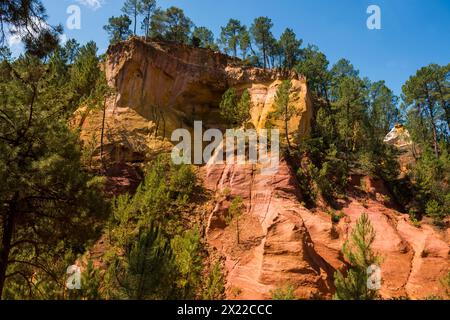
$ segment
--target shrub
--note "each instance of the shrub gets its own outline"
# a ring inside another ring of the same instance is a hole
[[[295,290],[293,286],[291,285],[287,285],[287,286],[280,288],[278,288],[272,292],[272,300],[296,300],[296,298],[294,292]]]

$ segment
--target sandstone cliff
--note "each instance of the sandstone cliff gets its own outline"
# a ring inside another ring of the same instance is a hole
[[[270,299],[273,291],[291,285],[297,297],[305,299],[330,298],[334,290],[332,278],[336,269],[345,270],[345,262],[341,254],[342,245],[347,240],[356,221],[364,211],[368,214],[377,234],[374,249],[382,258],[382,287],[379,293],[385,298],[408,297],[412,299],[422,299],[435,295],[445,296],[445,290],[440,280],[450,271],[449,252],[449,233],[440,231],[425,223],[418,229],[409,222],[409,217],[398,212],[389,205],[387,192],[382,182],[365,177],[353,177],[354,186],[366,185],[364,195],[350,190],[347,199],[340,201],[341,210],[345,217],[335,224],[328,213],[318,209],[313,211],[306,209],[299,200],[301,196],[293,173],[284,161],[277,174],[272,176],[264,176],[252,165],[212,165],[205,168],[205,185],[220,195],[208,221],[207,236],[209,243],[225,256],[227,276],[227,297],[231,299]],[[223,220],[231,203],[219,193],[226,189],[230,190],[230,195],[242,197],[246,207],[239,223],[239,229],[234,225],[227,226]]]
[[[118,44],[109,48],[105,64],[107,80],[116,91],[116,96],[108,101],[106,111],[105,152],[110,161],[118,163],[129,163],[146,161],[162,149],[168,149],[172,146],[167,143],[174,129],[183,128],[192,129],[194,121],[201,120],[205,130],[211,128],[225,129],[218,109],[222,95],[228,88],[233,87],[240,93],[248,89],[252,99],[251,122],[256,129],[264,128],[268,115],[273,109],[273,103],[278,86],[284,78],[276,72],[255,68],[239,66],[238,61],[218,52],[176,44],[150,42],[146,43],[138,38],[132,38],[126,42]],[[294,74],[291,77],[293,87],[291,91],[292,103],[299,113],[289,123],[290,133],[305,134],[309,132],[313,111],[307,90],[305,79]],[[82,138],[87,144],[93,144],[94,153],[98,156],[100,151],[100,137],[103,113],[99,110],[88,110],[82,108],[77,112],[75,123],[81,128]]]
[[[325,210],[309,210],[303,206],[295,175],[283,160],[278,172],[271,176],[262,175],[256,165],[207,165],[201,170],[205,187],[214,194],[211,211],[205,213],[206,241],[225,260],[226,294],[229,299],[270,299],[272,290],[291,284],[298,298],[330,298],[333,293],[333,275],[336,269],[345,269],[345,262],[340,251],[355,222],[362,212],[368,213],[377,233],[375,249],[383,258],[382,269],[383,284],[381,293],[384,298],[407,296],[411,298],[422,298],[434,295],[444,295],[444,289],[439,280],[449,271],[449,234],[426,224],[419,228],[413,226],[406,215],[402,215],[390,206],[387,193],[381,182],[364,177],[354,177],[354,186],[361,186],[361,179],[366,180],[364,195],[349,191],[348,198],[339,204],[345,217],[335,224]],[[147,43],[136,38],[109,48],[105,65],[108,81],[116,91],[116,96],[108,101],[106,107],[104,153],[111,171],[109,184],[129,186],[139,181],[138,174],[131,169],[162,152],[170,151],[172,145],[168,139],[173,130],[179,128],[191,129],[195,120],[202,120],[205,128],[224,128],[218,109],[220,99],[225,90],[232,86],[241,91],[248,88],[253,102],[252,121],[255,128],[262,129],[272,108],[276,91],[283,78],[278,73],[255,68],[240,67],[238,61],[219,53],[208,50],[164,43]],[[292,74],[293,89],[291,95],[299,114],[289,124],[291,133],[307,134],[313,112],[304,78]],[[76,113],[75,122],[81,129],[81,135],[86,148],[90,147],[93,155],[98,157],[103,114],[100,110],[89,110],[82,108]],[[223,195],[226,189],[233,196],[242,196],[245,208],[238,225],[226,225],[224,218],[230,205],[230,199]]]

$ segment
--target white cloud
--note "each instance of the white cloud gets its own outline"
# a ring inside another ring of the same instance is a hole
[[[105,2],[105,0],[75,0],[82,5],[83,5],[93,10],[96,10],[102,7]]]
[[[34,28],[28,28],[28,30],[25,28],[20,28],[12,27],[9,31],[7,36],[7,40],[9,47],[20,45],[22,41],[24,35],[29,32],[33,35],[37,35],[37,33]],[[37,29],[48,29],[49,25],[44,21],[36,18],[32,18],[32,22],[36,27],[37,25]]]

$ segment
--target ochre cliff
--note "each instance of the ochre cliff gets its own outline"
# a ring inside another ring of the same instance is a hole
[[[303,205],[295,174],[285,161],[281,161],[278,172],[272,175],[262,175],[259,166],[230,164],[206,165],[200,170],[205,186],[213,195],[210,212],[205,212],[206,243],[225,261],[226,293],[228,299],[271,299],[273,290],[290,285],[298,298],[328,299],[334,292],[333,275],[336,270],[346,268],[341,252],[342,246],[362,212],[367,212],[377,233],[374,249],[382,256],[382,288],[380,292],[384,298],[401,297],[422,298],[434,295],[446,296],[440,281],[449,271],[449,233],[423,223],[420,229],[410,223],[408,217],[393,209],[388,200],[388,193],[380,182],[364,177],[354,177],[353,187],[361,186],[361,179],[365,179],[366,190],[362,193],[349,191],[347,199],[340,202],[341,210],[346,216],[335,224],[326,210],[309,210]],[[269,113],[273,110],[276,91],[284,77],[276,72],[240,66],[238,61],[219,53],[204,49],[165,43],[146,43],[136,38],[109,48],[104,67],[109,83],[116,91],[115,96],[107,101],[104,122],[104,157],[108,164],[109,187],[120,185],[128,187],[139,182],[139,176],[134,169],[160,153],[170,151],[173,146],[169,139],[173,130],[180,128],[192,129],[194,120],[201,120],[205,129],[214,128],[225,129],[219,110],[220,97],[230,87],[234,87],[240,92],[248,88],[253,104],[251,112],[253,126],[258,129],[264,128]],[[290,132],[305,135],[309,132],[313,109],[308,93],[305,79],[294,74],[289,76],[293,84],[291,98],[299,114],[289,123]],[[103,116],[102,110],[80,108],[74,118],[74,124],[80,128],[85,147],[94,158],[99,158]],[[226,224],[224,220],[230,205],[230,197],[241,196],[246,208],[237,223]]]
[[[195,121],[202,121],[205,130],[212,128],[225,129],[220,114],[219,106],[222,95],[228,88],[233,87],[240,93],[247,89],[252,98],[251,122],[256,129],[264,128],[268,115],[273,109],[277,88],[285,78],[278,73],[257,68],[239,66],[238,61],[218,52],[176,44],[149,42],[145,42],[137,38],[132,38],[109,48],[105,63],[105,68],[108,82],[116,91],[115,97],[109,100],[106,106],[106,112],[104,140],[104,150],[110,161],[132,163],[149,159],[161,149],[168,149],[171,145],[167,143],[175,129],[183,128],[191,129]],[[291,101],[297,111],[297,115],[293,117],[289,123],[290,133],[305,134],[309,132],[313,110],[308,93],[305,79],[293,74],[288,77],[292,80]],[[100,152],[100,137],[103,114],[101,110],[89,110],[81,107],[75,118],[75,124],[81,128],[81,137],[87,143],[93,144],[94,153],[98,156]]]
[[[207,236],[208,242],[226,258],[225,268],[227,272],[227,297],[231,299],[271,299],[273,290],[293,286],[297,297],[307,299],[330,298],[333,292],[333,275],[336,270],[345,270],[345,262],[341,253],[343,243],[347,240],[356,221],[363,212],[367,213],[377,234],[373,248],[381,258],[382,286],[380,293],[384,299],[407,297],[413,299],[422,299],[433,296],[445,297],[445,289],[440,280],[450,271],[449,248],[449,231],[441,231],[425,223],[419,228],[412,225],[407,216],[391,208],[387,192],[382,182],[366,177],[353,177],[354,189],[349,191],[346,200],[340,201],[341,210],[345,217],[335,224],[329,214],[319,209],[310,211],[301,204],[301,197],[295,177],[286,163],[282,162],[277,174],[270,176],[261,175],[257,167],[250,165],[208,165],[204,170],[205,185],[217,194],[215,208],[208,219]],[[239,221],[239,226],[225,224],[224,218],[230,205],[230,200],[221,195],[225,189],[232,197],[241,196],[246,207]],[[363,195],[359,189],[362,179],[366,187]]]

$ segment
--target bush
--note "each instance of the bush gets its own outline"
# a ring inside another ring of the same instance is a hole
[[[277,288],[276,290],[272,292],[272,300],[296,300],[296,298],[294,292],[295,290],[293,286],[292,285],[288,285],[286,286],[281,288]]]
[[[223,298],[224,290],[225,290],[224,283],[224,279],[221,265],[219,261],[215,263],[206,279],[205,285],[205,289],[203,295],[203,300],[218,300]]]
[[[427,203],[426,210],[426,214],[432,218],[433,219],[433,223],[437,226],[443,226],[443,221],[446,215],[446,213],[443,208],[437,201],[433,200],[432,200]]]

